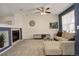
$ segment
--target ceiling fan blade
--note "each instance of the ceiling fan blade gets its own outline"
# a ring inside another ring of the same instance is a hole
[[[35,14],[41,13],[39,12],[35,12]]]
[[[44,12],[44,7],[41,7],[41,11]]]
[[[49,8],[46,8],[46,10],[49,10]]]
[[[52,12],[47,12],[47,11],[44,13],[50,13]]]
[[[36,8],[37,10],[42,11],[40,8]]]

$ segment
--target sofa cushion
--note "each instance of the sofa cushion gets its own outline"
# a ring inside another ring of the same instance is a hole
[[[45,50],[45,55],[61,55],[60,42],[56,41],[46,41],[44,42]]]
[[[68,41],[68,39],[62,37],[55,36],[53,37],[57,40],[55,41]]]

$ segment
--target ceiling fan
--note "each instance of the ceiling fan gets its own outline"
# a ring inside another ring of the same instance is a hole
[[[49,6],[48,8],[42,7],[38,8],[35,9],[39,11],[40,12],[36,12],[36,14],[39,13],[42,15],[49,14],[52,12],[49,12],[49,8],[50,10]]]

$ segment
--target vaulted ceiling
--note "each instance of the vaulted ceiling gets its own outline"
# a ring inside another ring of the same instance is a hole
[[[53,15],[57,14],[58,15],[59,14],[72,5],[74,4],[72,3],[0,3],[0,16],[3,16],[12,15],[16,13],[23,13],[27,15],[30,14],[35,14],[36,10],[37,12],[36,8],[43,7],[49,7],[50,8],[49,12],[50,10]]]

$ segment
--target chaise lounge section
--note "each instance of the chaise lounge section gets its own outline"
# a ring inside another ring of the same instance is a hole
[[[73,41],[46,41],[44,42],[45,50],[45,55],[75,55],[75,51],[74,53],[75,50],[74,47],[75,49],[75,42]]]

